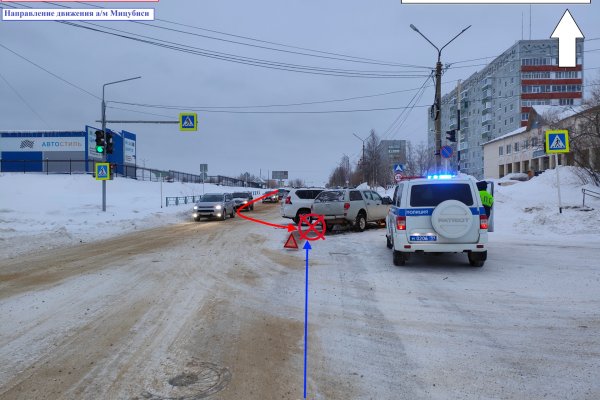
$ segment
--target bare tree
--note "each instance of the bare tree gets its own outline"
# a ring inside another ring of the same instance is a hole
[[[350,181],[352,173],[349,157],[344,154],[341,159],[338,165],[332,172],[329,178],[328,186],[332,187],[337,186],[341,186],[343,187],[348,185]]]
[[[289,181],[289,185],[295,188],[305,187],[306,186],[305,181],[299,178],[296,178]]]
[[[433,169],[435,165],[433,150],[427,147],[425,143],[421,142],[416,146],[409,142],[408,144],[407,157],[407,166],[405,174],[409,176],[423,176]]]

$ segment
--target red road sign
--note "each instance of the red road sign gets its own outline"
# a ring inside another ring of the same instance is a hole
[[[396,174],[395,175],[395,180],[396,182],[400,182],[402,179],[402,174],[398,174],[400,173]]]
[[[305,214],[300,216],[300,220],[298,225],[298,229],[301,239],[310,240],[308,241],[321,239],[325,240],[326,223],[323,215],[315,214]],[[304,232],[302,229],[303,224],[307,224],[307,228]],[[320,225],[322,226],[322,230],[320,231],[316,228]],[[312,231],[316,234],[313,236],[308,236]]]
[[[284,243],[284,248],[293,249],[298,249],[298,246],[295,238],[293,232],[291,232],[289,237],[285,244]]]

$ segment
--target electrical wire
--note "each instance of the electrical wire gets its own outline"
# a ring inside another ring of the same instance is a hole
[[[45,120],[41,116],[25,99],[10,83],[3,75],[4,74],[0,73],[0,77],[7,85],[17,96],[33,113],[35,116],[47,126],[47,128],[50,128],[50,124]]]

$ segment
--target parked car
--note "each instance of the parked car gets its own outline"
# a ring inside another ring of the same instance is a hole
[[[234,203],[234,206],[236,210],[240,207],[244,205],[249,203],[253,198],[252,194],[249,192],[233,192],[232,195]],[[251,205],[243,209],[247,211],[252,211],[254,208],[254,204],[249,204]]]
[[[387,247],[393,250],[393,261],[396,266],[404,265],[411,254],[416,252],[425,253],[462,252],[467,254],[470,265],[482,268],[487,257],[488,221],[474,179],[441,175],[437,175],[427,179],[415,179],[399,183],[395,189],[392,206],[387,217]]]
[[[331,231],[334,225],[349,225],[354,226],[357,231],[363,231],[366,227],[367,223],[372,222],[384,223],[392,200],[388,197],[383,198],[376,192],[370,190],[348,189],[337,189],[335,190],[326,190],[320,193],[315,199],[311,207],[312,213],[323,215],[326,223],[326,230]]]
[[[311,205],[313,204],[314,200],[324,189],[322,188],[294,188],[296,189],[291,189],[281,204],[280,212],[282,217],[293,219],[296,224],[298,224],[300,220],[300,216],[304,214],[311,214]]]
[[[195,221],[199,221],[202,217],[211,218],[220,218],[221,220],[225,220],[228,214],[231,218],[235,218],[235,211],[234,202],[231,193],[208,193],[203,195],[194,207],[192,215]]]

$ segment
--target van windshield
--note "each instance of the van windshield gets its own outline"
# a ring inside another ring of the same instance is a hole
[[[414,207],[434,207],[447,200],[455,200],[463,202],[466,206],[472,206],[474,201],[472,194],[470,185],[466,183],[449,183],[445,184],[421,184],[412,186],[410,197],[410,205]]]

